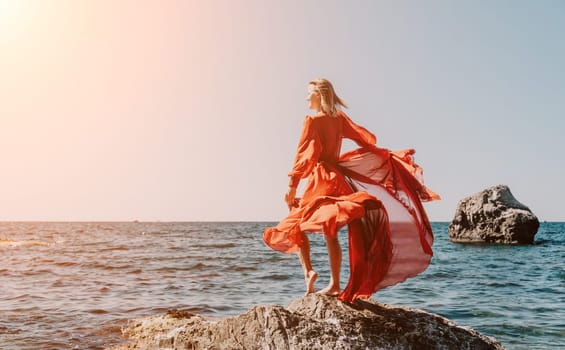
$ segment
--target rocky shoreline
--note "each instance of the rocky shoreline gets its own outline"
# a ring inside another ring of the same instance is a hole
[[[287,308],[277,305],[261,305],[253,307],[241,315],[214,321],[188,312],[173,310],[164,315],[153,316],[133,321],[123,331],[124,336],[129,339],[128,343],[113,347],[112,350],[141,349],[318,349],[465,349],[473,350],[505,349],[496,339],[483,335],[472,329],[460,326],[441,316],[408,307],[388,305],[372,301],[359,300],[352,304],[342,303],[334,297],[312,294],[292,301]]]

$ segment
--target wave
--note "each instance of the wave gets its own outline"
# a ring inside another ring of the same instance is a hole
[[[11,328],[4,326],[0,326],[0,334],[11,335],[19,334],[24,331],[22,329],[10,327]]]
[[[523,285],[518,283],[512,282],[504,282],[494,281],[492,282],[482,282],[478,284],[483,285],[485,285],[484,286],[497,288],[514,287],[523,287]]]
[[[118,266],[119,265],[112,265],[95,262],[96,263],[92,263],[82,264],[83,267],[88,268],[98,269],[105,270],[113,270],[128,269],[134,267],[134,266],[130,264]]]
[[[63,262],[55,262],[56,267],[57,266],[64,267],[68,267],[80,265],[78,263],[69,261],[65,261]]]
[[[5,247],[22,247],[43,246],[49,246],[50,244],[51,243],[41,241],[33,240],[25,240],[21,241],[13,240],[2,238],[0,238],[0,248]]]
[[[234,272],[251,271],[255,271],[259,269],[257,267],[241,266],[230,266],[228,267],[222,270],[224,270],[230,272]]]
[[[20,271],[21,275],[28,277],[31,276],[35,276],[45,274],[52,274],[54,273],[53,270],[47,268],[43,268],[43,269],[36,270],[30,269],[24,271]],[[12,274],[13,276],[17,276],[16,274]]]
[[[130,249],[129,247],[123,246],[116,246],[118,247],[101,248],[97,250],[100,252],[118,251],[129,251]]]
[[[232,248],[236,247],[237,245],[233,243],[219,243],[215,244],[199,244],[191,245],[191,248],[215,248],[219,249]]]
[[[162,267],[152,270],[154,272],[160,272],[158,273],[167,272],[189,271],[196,270],[201,270],[207,268],[212,268],[217,269],[220,267],[211,265],[207,265],[203,263],[197,263],[195,264],[190,266],[184,267]]]
[[[207,273],[209,274],[204,274],[195,276],[195,277],[200,278],[218,277],[219,277],[223,276],[222,275],[218,273]]]
[[[275,275],[270,275],[259,277],[259,279],[266,279],[280,281],[287,280],[291,278],[289,275],[281,275],[273,274]]]
[[[26,299],[30,297],[32,295],[25,293],[27,294],[23,294],[8,298],[4,298],[3,301],[13,301],[22,299]]]
[[[109,311],[102,309],[90,309],[92,310],[87,310],[86,312],[97,315],[108,314],[109,312]]]
[[[65,284],[63,280],[64,279],[59,279],[57,280],[51,284],[51,287],[63,287]]]

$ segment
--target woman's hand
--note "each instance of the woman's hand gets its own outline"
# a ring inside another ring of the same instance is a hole
[[[297,205],[295,195],[296,197],[296,188],[294,187],[289,187],[288,191],[285,196],[285,202],[286,202],[289,209],[290,210]]]

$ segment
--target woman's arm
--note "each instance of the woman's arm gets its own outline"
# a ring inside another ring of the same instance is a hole
[[[342,122],[343,137],[350,139],[357,143],[360,147],[375,145],[377,140],[375,135],[363,127],[355,123],[343,112],[341,112]]]
[[[318,132],[316,131],[312,117],[306,116],[301,136],[298,144],[297,151],[292,169],[289,173],[289,190],[285,196],[285,200],[289,206],[289,208],[295,205],[295,201],[296,187],[298,186],[300,179],[308,176],[308,175],[313,169],[321,153],[322,147]]]

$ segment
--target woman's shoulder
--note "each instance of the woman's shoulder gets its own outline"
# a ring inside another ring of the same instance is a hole
[[[308,115],[305,116],[304,121],[304,129],[306,129],[312,131],[317,130],[321,125],[325,124],[325,123],[328,118],[329,117],[325,114],[319,113],[318,114]]]
[[[307,115],[305,119],[312,120],[321,118],[326,115],[322,113],[318,113],[316,114]]]
[[[342,117],[347,115],[341,110],[337,109],[334,115],[333,116],[328,114],[324,112],[320,112],[316,114],[306,116],[306,119],[314,120],[319,119],[329,118]]]
[[[338,118],[340,119],[342,123],[350,124],[353,123],[352,119],[344,112],[340,110],[339,110],[337,114]]]
[[[342,110],[338,109],[336,113],[336,116],[340,118],[349,119],[349,116]]]

